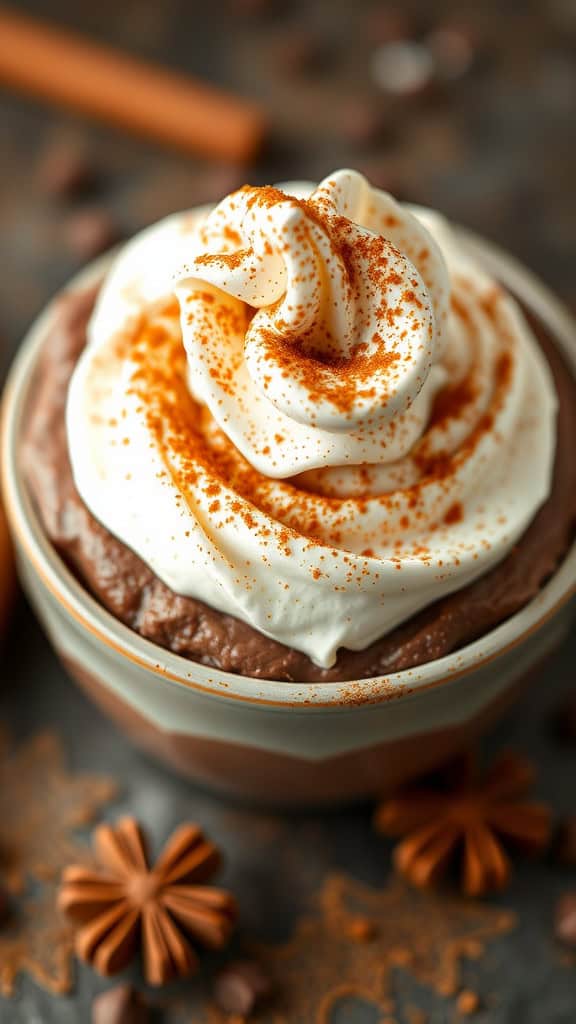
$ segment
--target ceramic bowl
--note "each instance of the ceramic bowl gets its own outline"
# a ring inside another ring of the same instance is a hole
[[[422,666],[383,677],[340,683],[281,683],[242,677],[197,664],[152,644],[127,628],[98,604],[68,570],[44,534],[31,502],[19,467],[19,440],[35,366],[54,308],[50,306],[30,331],[13,366],[4,399],[3,460],[4,497],[23,584],[62,661],[72,676],[135,742],[192,779],[238,795],[270,803],[319,804],[364,797],[399,785],[470,744],[510,703],[523,683],[556,645],[570,623],[576,576],[576,546],[571,550],[553,577],[532,602],[497,628],[457,652]],[[576,325],[551,293],[514,260],[475,236],[459,231],[464,245],[548,325],[566,360],[576,374]],[[107,266],[101,259],[71,285],[84,286],[97,280]]]

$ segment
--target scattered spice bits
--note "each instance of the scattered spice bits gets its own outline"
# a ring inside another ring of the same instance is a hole
[[[461,383],[454,387],[445,387],[439,392],[434,401],[429,424],[429,428],[435,427],[440,428],[444,427],[449,420],[456,419],[463,415],[467,407],[474,401],[477,396],[476,390],[471,379],[467,377]]]
[[[203,835],[198,826],[186,823],[176,830],[153,867],[149,867],[144,836],[138,823],[133,818],[123,818],[115,827],[103,825],[95,830],[94,850],[99,867],[92,869],[73,864],[64,870],[58,907],[78,925],[75,946],[77,955],[105,976],[117,973],[131,961],[140,941],[142,948],[144,974],[149,985],[161,985],[174,978],[188,976],[196,970],[199,961],[187,938],[210,949],[221,949],[228,941],[236,915],[235,902],[229,893],[205,884],[217,871],[220,861],[219,851]]]
[[[243,1018],[250,1015],[269,998],[273,990],[272,980],[258,963],[251,961],[238,961],[230,964],[218,974],[215,981],[213,995],[218,1008],[227,1013],[238,1015]]]
[[[357,942],[370,942],[376,937],[378,929],[376,923],[368,918],[364,917],[356,917],[349,921],[347,928],[347,933],[352,941]]]
[[[108,212],[103,209],[95,208],[85,209],[71,215],[65,227],[65,235],[67,243],[72,253],[77,257],[83,260],[94,258],[104,252],[120,239],[121,233],[117,225]]]
[[[109,778],[67,772],[60,739],[50,733],[36,734],[14,751],[0,727],[0,845],[4,884],[9,894],[18,896],[17,913],[12,914],[8,928],[0,928],[0,994],[12,997],[18,975],[25,972],[47,991],[60,994],[70,991],[72,984],[72,929],[62,918],[56,907],[56,884],[64,865],[71,860],[81,860],[86,857],[86,845],[73,837],[73,831],[80,826],[86,826],[116,794],[116,787]]]
[[[421,984],[438,995],[456,996],[463,988],[462,965],[465,958],[481,959],[488,943],[509,932],[514,924],[513,915],[499,908],[448,897],[441,898],[409,888],[395,877],[386,886],[373,889],[345,875],[331,875],[324,881],[312,907],[298,919],[294,931],[285,944],[259,947],[259,957],[279,986],[278,1018],[287,1007],[290,1022],[345,1020],[341,1004],[343,995],[368,1001],[379,1011],[378,1020],[413,1019],[406,1014],[397,1015],[394,997],[394,973],[400,966],[417,985]],[[374,922],[376,931],[372,942],[350,941],[349,930],[351,922],[360,917]],[[274,1012],[254,1016],[273,1019]]]
[[[91,1020],[93,1024],[147,1024],[150,1019],[150,1015],[142,997],[128,984],[115,987],[100,994],[93,1000]]]
[[[475,1014],[480,1008],[480,1000],[479,996],[476,992],[469,990],[463,990],[459,995],[457,999],[456,1006],[458,1013],[465,1016],[469,1016]]]
[[[96,178],[95,170],[87,155],[77,143],[61,140],[50,145],[40,156],[37,173],[38,184],[42,191],[52,198],[65,199],[72,199],[85,193],[94,185]]]
[[[567,892],[561,896],[556,905],[554,922],[556,937],[564,944],[576,949],[576,892]]]
[[[513,753],[504,753],[497,758],[484,778],[480,777],[475,759],[464,757],[455,762],[445,784],[412,786],[381,804],[374,817],[377,830],[388,836],[404,836],[394,850],[394,864],[399,873],[418,888],[435,884],[457,860],[461,861],[461,886],[466,895],[479,896],[504,888],[510,878],[511,864],[504,850],[504,843],[525,854],[539,854],[550,844],[551,813],[545,805],[524,800],[535,779],[533,769],[525,759]]]
[[[459,501],[451,505],[445,514],[444,519],[444,524],[450,526],[462,522],[464,517],[463,506]]]
[[[40,732],[15,749],[11,749],[0,728],[0,848],[2,852],[3,884],[10,893],[21,894],[31,878],[42,884],[57,880],[65,863],[81,854],[83,849],[72,835],[73,829],[92,823],[104,806],[117,795],[117,787],[111,778],[69,772],[66,766],[61,742],[57,736],[49,732]],[[8,949],[2,949],[3,966],[9,959]]]

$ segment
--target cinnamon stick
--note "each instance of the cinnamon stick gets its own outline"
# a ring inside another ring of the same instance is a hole
[[[195,151],[208,156],[242,162],[254,155],[263,134],[263,116],[254,104],[227,94],[182,74],[174,73],[92,42],[77,34],[0,6],[0,81],[20,91],[91,116],[185,151]]]

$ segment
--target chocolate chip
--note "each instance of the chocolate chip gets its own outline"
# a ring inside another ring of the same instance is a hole
[[[381,89],[390,94],[401,97],[418,97],[430,90],[435,78],[435,64],[430,50],[419,42],[399,41],[390,43],[378,48],[372,55],[371,65],[372,79]]]
[[[561,896],[557,903],[555,911],[555,929],[556,937],[563,943],[572,947],[576,947],[576,892],[569,892]]]
[[[556,861],[563,865],[576,867],[576,817],[568,817],[560,823],[555,840],[553,848],[553,854]]]
[[[558,739],[567,744],[576,745],[576,694],[571,694],[564,699],[554,714],[552,720],[553,729]]]
[[[140,995],[129,985],[124,984],[108,990],[95,997],[92,1004],[92,1024],[147,1024],[150,1018],[149,1013]]]
[[[79,211],[70,217],[65,229],[66,237],[69,248],[76,256],[84,260],[96,257],[112,246],[120,238],[120,233],[116,224],[107,212],[102,209],[95,208]]]
[[[95,171],[86,154],[76,144],[65,142],[58,142],[49,146],[41,156],[38,167],[38,181],[41,189],[49,196],[64,199],[74,198],[84,193],[95,183]]]
[[[272,990],[272,984],[270,978],[265,974],[260,965],[252,961],[239,961],[230,964],[217,976],[214,986],[214,998],[219,1008],[224,1012],[244,1016],[248,1015],[270,995]]]

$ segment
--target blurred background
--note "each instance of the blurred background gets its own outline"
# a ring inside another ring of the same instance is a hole
[[[576,0],[415,0],[397,5],[366,0],[211,0],[102,0],[80,3],[69,0],[22,0],[10,9],[51,25],[80,32],[91,41],[146,61],[145,74],[154,75],[148,63],[186,74],[252,103],[267,123],[256,159],[242,162],[234,152],[216,159],[202,155],[202,126],[188,147],[179,150],[45,101],[54,69],[37,60],[20,62],[46,75],[27,98],[4,63],[15,55],[0,24],[0,374],[6,371],[10,356],[34,314],[80,265],[111,243],[175,209],[218,198],[243,182],[259,183],[299,177],[318,179],[337,167],[349,165],[364,171],[374,183],[412,201],[433,206],[513,250],[571,304],[576,300],[573,283],[576,224]],[[202,100],[196,97],[190,119],[201,116]]]

